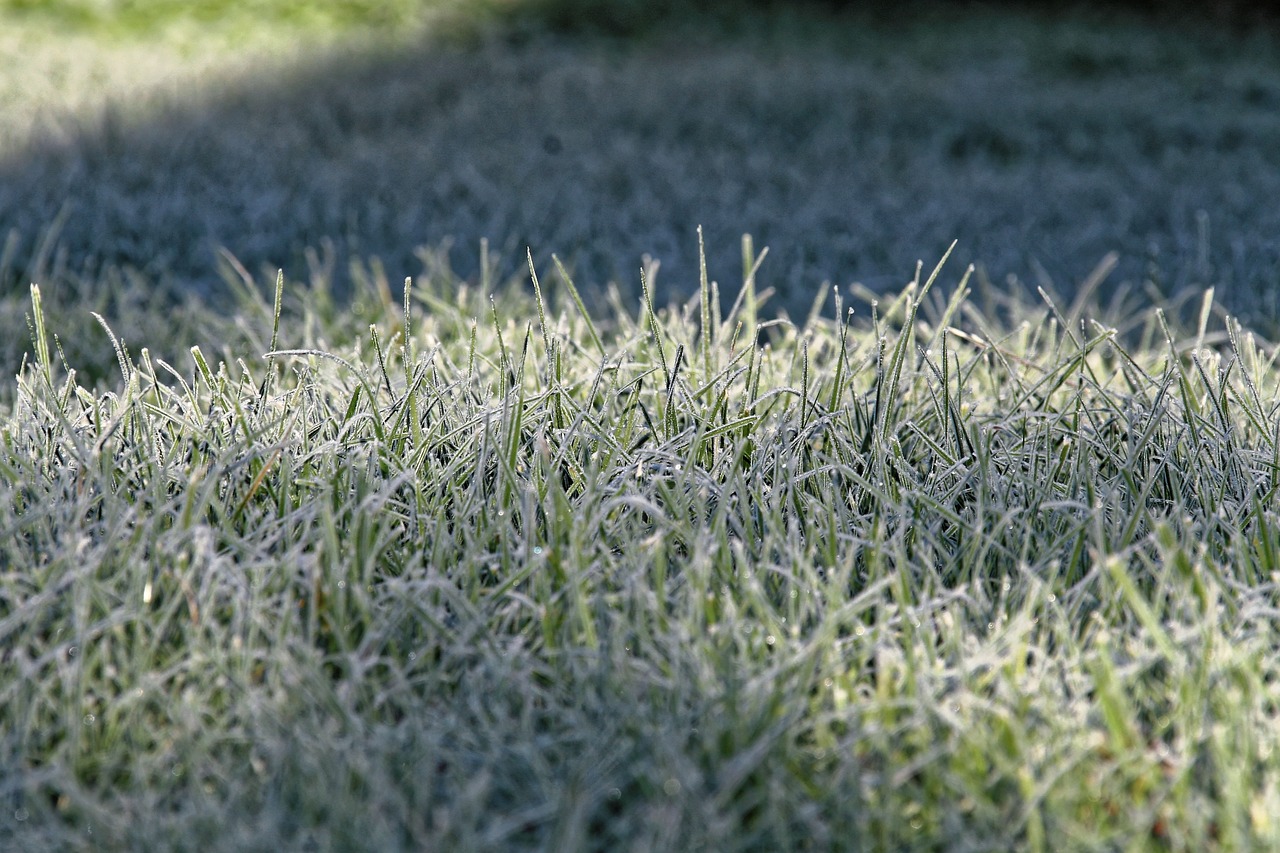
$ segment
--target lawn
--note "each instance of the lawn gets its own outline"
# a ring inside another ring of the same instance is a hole
[[[1280,178],[1280,48],[1270,30],[1241,35],[1202,24],[1083,12],[1041,13],[910,2],[901,15],[742,12],[740,17],[675,19],[627,38],[559,30],[527,11],[522,26],[502,26],[503,12],[539,4],[492,0],[493,13],[479,23],[445,6],[402,0],[395,22],[358,28],[281,11],[228,16],[215,26],[170,13],[110,27],[26,15],[0,31],[0,110],[0,221],[19,241],[0,265],[6,292],[23,294],[29,281],[105,277],[112,268],[137,269],[152,283],[222,299],[219,249],[226,246],[254,276],[306,280],[323,266],[339,289],[355,285],[349,262],[379,257],[395,282],[422,269],[417,248],[451,245],[450,262],[467,279],[479,274],[480,241],[487,238],[502,278],[520,273],[527,246],[541,265],[560,255],[590,302],[611,280],[638,299],[637,272],[646,253],[663,264],[653,283],[659,303],[684,298],[698,286],[696,226],[703,226],[709,263],[718,276],[737,268],[741,234],[772,250],[760,274],[795,317],[827,282],[897,291],[919,258],[937,258],[956,239],[956,260],[1002,288],[1073,290],[1112,251],[1119,263],[1101,291],[1154,289],[1158,301],[1189,287],[1215,286],[1221,304],[1269,329],[1280,316],[1277,285]]]
[[[687,287],[659,286],[655,259],[607,285],[536,245],[517,262],[499,244],[480,243],[468,269],[445,244],[418,250],[416,270],[358,254],[345,270],[313,253],[305,275],[260,273],[236,248],[207,260],[208,294],[179,265],[85,267],[70,215],[38,248],[14,237],[1,268],[35,282],[3,296],[4,345],[16,376],[0,387],[0,850],[1236,850],[1280,847],[1280,511],[1280,350],[1238,314],[1243,279],[1223,280],[1211,243],[1164,279],[1126,280],[1126,255],[1096,257],[1074,284],[998,285],[946,245],[890,282],[799,288],[815,268],[769,272],[789,246],[736,238],[732,260],[695,230]],[[113,91],[144,92],[164,111],[189,77],[237,79],[255,45],[188,54],[167,22],[143,26],[171,87],[117,60],[143,54],[139,35],[75,24]],[[341,51],[384,49],[394,37],[375,26],[342,45],[348,23],[292,22],[282,32]],[[614,37],[528,31],[514,50],[596,51]],[[492,37],[451,30],[448,62],[496,55]],[[65,117],[102,107],[77,85],[53,83]],[[85,230],[100,259],[114,257],[116,237]],[[643,217],[620,206],[615,217],[651,238]],[[617,62],[664,41],[645,34]],[[98,143],[71,130],[65,154]],[[22,14],[20,26],[51,30],[47,18]]]

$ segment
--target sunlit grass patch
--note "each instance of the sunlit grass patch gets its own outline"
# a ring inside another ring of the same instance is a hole
[[[84,385],[59,353],[56,318],[33,290],[31,359],[7,395],[0,436],[0,840],[17,849],[252,849],[309,844],[322,849],[1091,849],[1136,846],[1240,849],[1276,843],[1276,766],[1277,396],[1275,351],[1207,309],[1186,329],[1157,311],[1110,314],[1091,304],[1034,303],[995,293],[979,312],[962,275],[921,275],[901,294],[796,321],[772,316],[750,277],[756,254],[745,245],[742,297],[722,302],[712,281],[686,306],[615,299],[612,314],[587,316],[566,277],[538,269],[537,284],[458,280],[437,264],[399,299],[376,273],[349,309],[282,281],[273,299],[247,287],[218,359],[202,346],[165,358],[102,333],[116,376]]]
[[[323,3],[307,3],[294,0],[261,0],[188,3],[176,0],[4,0],[0,4],[0,13],[46,22],[84,31],[122,35],[131,33],[140,35],[153,34],[173,25],[193,24],[200,25],[236,23],[240,25],[261,28],[283,27],[319,30],[370,27],[406,26],[419,22],[424,13],[450,6],[450,0],[391,0],[387,2],[367,2],[363,0],[335,0]]]

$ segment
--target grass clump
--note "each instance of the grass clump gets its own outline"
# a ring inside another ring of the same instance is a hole
[[[535,288],[459,282],[442,266],[410,283],[402,303],[378,275],[352,311],[313,307],[286,285],[241,314],[220,364],[195,347],[181,364],[116,344],[117,378],[89,387],[64,363],[37,288],[32,301],[33,356],[16,379],[0,429],[0,842],[15,849],[653,849],[1242,849],[1278,842],[1276,594],[1279,536],[1276,354],[1230,320],[1218,330],[1207,297],[1201,323],[1186,332],[1162,315],[1000,299],[979,312],[962,280],[948,297],[932,276],[855,313],[763,322],[748,242],[742,296],[724,313],[713,281],[687,306],[614,301],[608,322],[588,317],[568,279],[531,276]]]

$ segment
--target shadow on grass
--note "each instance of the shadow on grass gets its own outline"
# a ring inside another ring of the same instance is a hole
[[[808,9],[748,12],[728,26],[657,27],[629,40],[525,26],[461,43],[425,42],[382,52],[333,51],[276,77],[214,87],[214,94],[168,101],[140,122],[113,108],[60,138],[35,138],[0,161],[0,226],[21,236],[7,274],[11,285],[51,273],[51,263],[25,265],[41,233],[65,211],[56,239],[63,267],[73,272],[131,265],[175,286],[217,293],[216,248],[224,245],[254,272],[281,265],[292,278],[308,278],[307,250],[328,247],[338,288],[349,282],[348,258],[378,256],[392,281],[422,269],[415,248],[451,242],[453,269],[474,276],[482,237],[489,240],[505,274],[519,270],[526,245],[545,269],[552,251],[568,262],[579,284],[592,293],[612,279],[634,294],[643,255],[660,258],[659,293],[684,296],[697,289],[697,225],[704,226],[711,273],[731,293],[742,280],[741,234],[772,249],[760,276],[791,312],[803,311],[823,280],[897,288],[921,257],[929,264],[956,238],[958,265],[978,260],[1001,286],[1013,274],[1028,288],[1048,280],[1065,293],[1111,250],[1122,258],[1111,283],[1154,281],[1160,290],[1214,282],[1236,308],[1276,316],[1280,176],[1280,52],[1271,38],[1189,30],[1128,17],[983,10],[947,5],[910,18]]]

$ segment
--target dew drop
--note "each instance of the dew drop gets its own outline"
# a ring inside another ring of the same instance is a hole
[[[83,719],[83,724],[86,726],[92,726],[96,721],[95,715],[91,714],[86,714]]]
[[[614,801],[620,800],[622,796],[622,793],[620,789],[615,787],[609,790],[609,798]]]
[[[27,820],[29,816],[29,812],[24,808],[17,808],[14,813],[14,819],[19,822],[22,822]]]
[[[543,548],[540,546],[535,546],[533,549],[533,555],[541,555],[543,552]]]
[[[410,652],[408,655],[408,660],[412,662],[413,661],[415,661],[417,657],[416,652]]]
[[[677,779],[669,778],[664,782],[663,787],[664,792],[670,797],[675,797],[680,793],[682,788],[681,784]]]
[[[337,584],[338,589],[345,589],[347,585],[344,580],[340,580]]]
[[[76,656],[78,652],[78,647],[74,646],[68,646],[67,653],[67,657],[72,658]]]
[[[772,635],[767,635],[765,641],[768,646],[773,646],[776,642],[776,638]]]

